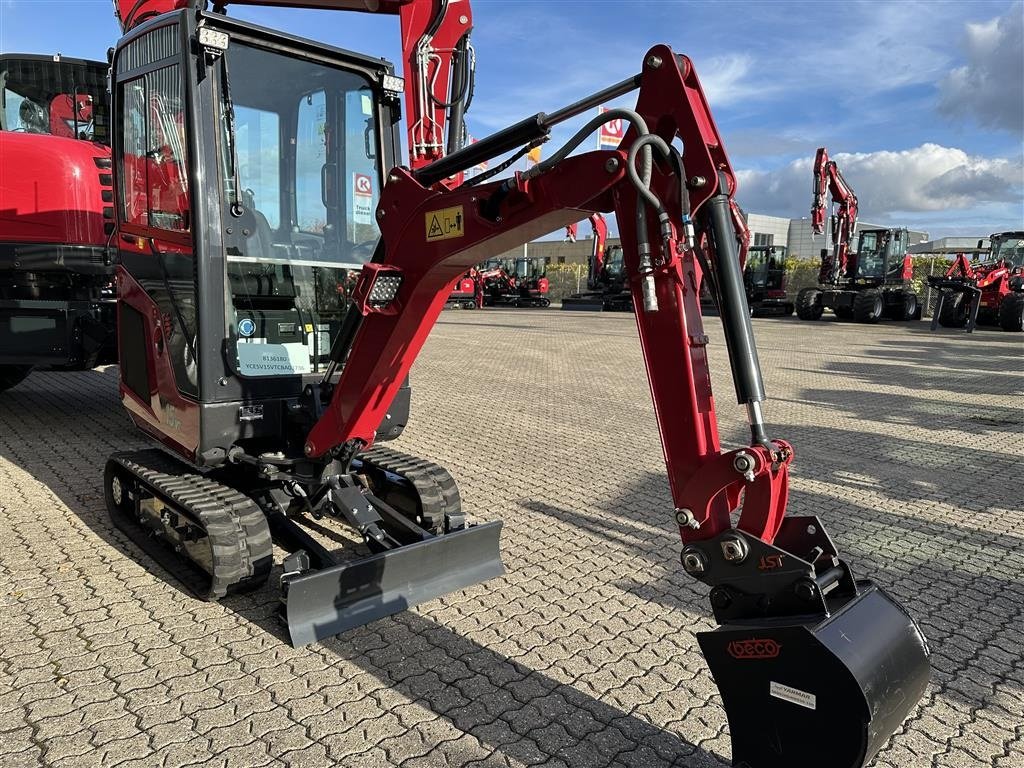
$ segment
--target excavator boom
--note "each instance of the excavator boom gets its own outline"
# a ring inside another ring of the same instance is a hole
[[[817,151],[813,168],[813,201],[811,211],[812,229],[815,234],[823,235],[826,218],[826,196],[830,194],[834,212],[832,218],[833,253],[829,255],[823,248],[819,284],[835,284],[847,273],[850,247],[858,215],[858,202],[856,196],[845,180],[835,161],[830,159],[826,147],[820,147]]]

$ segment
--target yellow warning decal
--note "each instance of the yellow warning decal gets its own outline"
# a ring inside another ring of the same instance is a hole
[[[425,217],[426,235],[426,241],[431,242],[462,237],[465,235],[463,206],[460,205],[426,213]]]

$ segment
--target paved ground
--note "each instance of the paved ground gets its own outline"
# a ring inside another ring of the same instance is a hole
[[[22,766],[434,766],[727,766],[729,746],[723,710],[691,632],[710,627],[705,591],[681,573],[657,437],[631,318],[525,310],[445,314],[415,371],[414,421],[398,447],[441,461],[459,478],[466,505],[482,519],[504,518],[506,577],[302,650],[289,648],[272,616],[274,596],[268,591],[216,605],[189,600],[110,528],[103,506],[100,477],[106,453],[139,443],[116,401],[115,371],[35,375],[0,398],[0,504],[3,508],[0,766]],[[1024,541],[1020,529],[1024,370],[1022,337],[990,331],[929,334],[924,324],[863,326],[759,319],[756,324],[770,394],[769,419],[798,448],[791,510],[821,515],[861,574],[879,579],[918,616],[933,645],[933,682],[922,705],[879,756],[878,766],[1024,766]],[[743,438],[718,330],[712,337],[724,440]]]

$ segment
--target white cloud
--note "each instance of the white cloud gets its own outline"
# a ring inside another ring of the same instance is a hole
[[[750,76],[754,63],[753,57],[748,54],[729,54],[707,58],[694,64],[698,68],[702,87],[710,104],[719,107],[727,106],[755,96],[768,97],[766,91],[776,90],[754,82]]]
[[[1018,133],[1024,132],[1024,4],[1014,3],[1005,15],[983,23],[967,23],[965,46],[968,64],[952,70],[941,83],[939,109],[945,114],[991,127],[1006,129]]]
[[[834,159],[858,197],[861,217],[865,219],[886,220],[894,213],[965,210],[989,203],[1015,203],[1020,211],[1024,174],[1021,159],[991,158],[969,155],[962,149],[926,143],[912,149],[835,155]],[[808,157],[773,171],[738,171],[739,189],[737,199],[746,210],[793,217],[808,216],[810,207],[812,160]]]

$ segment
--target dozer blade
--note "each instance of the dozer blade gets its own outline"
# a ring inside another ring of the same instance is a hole
[[[860,582],[860,593],[825,619],[803,624],[791,619],[729,625],[696,635],[721,693],[731,732],[733,765],[754,768],[859,768],[868,764],[921,698],[929,678],[928,645],[919,627],[890,596],[869,582]]]
[[[359,560],[295,577],[287,581],[286,616],[291,642],[296,648],[326,638],[435,598],[502,575],[504,568],[500,558],[499,541],[502,521],[494,521],[407,545]]]
[[[604,310],[604,300],[602,295],[597,294],[573,296],[563,298],[561,305],[562,310],[571,311],[593,311],[600,312]]]

